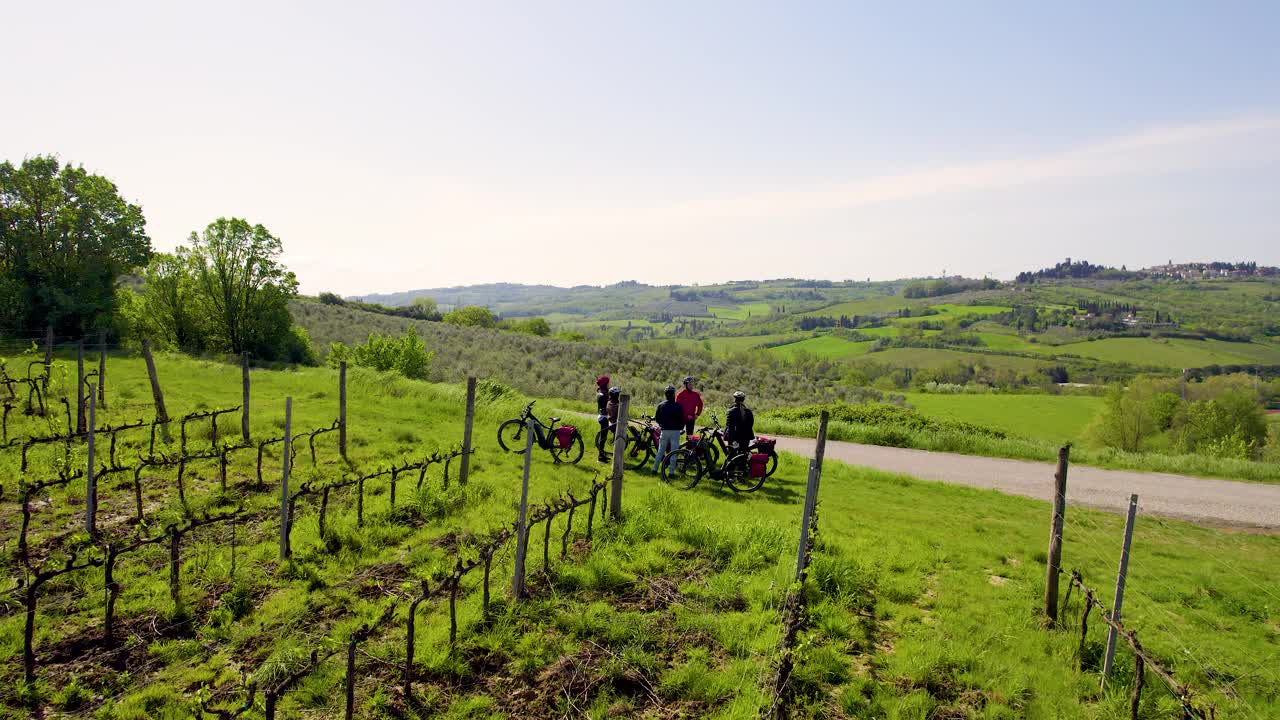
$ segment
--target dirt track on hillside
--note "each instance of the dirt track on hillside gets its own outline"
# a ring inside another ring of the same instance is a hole
[[[1269,532],[1280,531],[1280,486],[1166,474],[1103,469],[1073,464],[1068,473],[1068,503],[1119,512],[1127,510],[1130,493],[1138,493],[1140,513],[1192,521],[1201,524]],[[1054,464],[828,441],[826,458],[942,482],[989,489],[1049,501],[1053,493]],[[814,440],[782,437],[778,441],[778,449],[812,457]]]

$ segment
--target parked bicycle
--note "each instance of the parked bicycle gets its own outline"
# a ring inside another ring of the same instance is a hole
[[[713,426],[702,428],[699,434],[687,438],[680,448],[675,451],[676,457],[674,465],[669,462],[669,454],[660,467],[660,476],[664,481],[685,489],[693,489],[706,475],[739,492],[753,492],[762,486],[766,478],[777,469],[777,456],[773,440],[758,436],[744,452],[729,447],[717,416],[712,413]],[[720,462],[722,455],[726,460]]]
[[[650,415],[642,415],[640,420],[629,420],[626,461],[632,469],[639,470],[650,467],[660,445],[660,428]]]
[[[660,466],[660,476],[663,481],[684,489],[691,489],[697,486],[703,477],[709,477],[736,492],[754,492],[762,486],[766,478],[764,456],[760,454],[734,453],[727,455],[724,464],[717,466],[709,455],[705,455],[706,465],[699,457],[697,449],[685,446],[673,451],[676,456],[675,463],[669,462],[670,453]]]
[[[534,421],[534,441],[537,446],[548,451],[556,463],[577,464],[584,454],[584,444],[581,434],[573,425],[558,425],[560,418],[551,416],[549,425],[533,415],[532,407],[536,401],[532,401],[524,407],[520,417],[506,420],[498,427],[498,442],[504,451],[516,453],[523,452],[526,444],[524,435],[530,418]]]
[[[720,466],[720,458],[731,454],[717,414],[712,413],[712,426],[701,428],[698,435],[687,437],[682,446],[693,451],[704,468]],[[765,477],[771,477],[777,469],[778,457],[776,450],[776,440],[758,435],[747,448],[748,453],[765,455],[767,459],[765,467]]]

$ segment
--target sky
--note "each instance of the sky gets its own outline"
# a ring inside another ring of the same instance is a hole
[[[218,216],[238,216],[264,225],[284,242],[284,262],[298,274],[302,291],[354,294],[491,282],[600,285],[625,280],[682,285],[754,278],[886,279],[951,274],[1005,278],[1070,257],[1130,268],[1175,261],[1250,259],[1280,266],[1280,2],[1028,3],[483,2],[21,3],[4,0],[0,36],[0,160],[52,154],[114,180],[124,198],[142,205],[155,248],[168,251]]]

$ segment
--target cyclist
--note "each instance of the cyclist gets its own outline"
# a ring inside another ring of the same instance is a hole
[[[684,388],[676,395],[675,400],[684,411],[684,431],[686,435],[693,435],[696,420],[703,413],[703,402],[699,393],[693,388],[694,378],[690,376],[683,379]]]
[[[736,390],[733,395],[733,405],[727,412],[725,436],[731,447],[736,450],[736,454],[745,453],[750,444],[754,439],[754,417],[752,411],[745,404],[745,393]]]
[[[665,390],[665,401],[659,404],[655,411],[654,418],[661,430],[658,450],[655,458],[654,473],[658,473],[664,456],[669,456],[669,469],[674,472],[678,455],[674,452],[679,448],[680,435],[685,425],[685,411],[676,400],[676,388],[672,385],[668,385]]]
[[[608,399],[606,407],[606,418],[608,430],[616,435],[621,391],[619,387],[615,386],[609,389],[608,394]]]
[[[609,430],[609,422],[607,414],[607,409],[609,397],[608,390],[610,380],[609,376],[600,376],[596,382],[597,390],[596,397],[598,412],[597,418],[600,429],[597,439],[598,462],[607,462],[605,447]]]

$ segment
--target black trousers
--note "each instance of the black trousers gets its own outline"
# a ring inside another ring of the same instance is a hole
[[[604,455],[609,433],[609,422],[607,418],[599,421],[600,431],[597,436],[597,449],[599,455]]]

